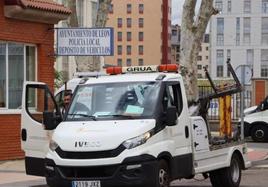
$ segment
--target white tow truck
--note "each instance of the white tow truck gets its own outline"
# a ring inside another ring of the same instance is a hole
[[[57,186],[84,187],[129,186],[152,187],[168,187],[172,180],[185,178],[189,179],[198,174],[209,176],[214,187],[239,187],[241,178],[241,171],[248,168],[251,164],[247,157],[247,146],[241,139],[229,139],[229,141],[212,141],[212,135],[205,120],[200,116],[190,116],[188,108],[186,93],[182,78],[176,65],[162,65],[158,66],[123,67],[112,67],[107,69],[107,73],[112,75],[93,78],[76,87],[68,112],[62,117],[54,99],[46,84],[35,82],[25,82],[24,86],[21,125],[21,145],[26,155],[25,161],[26,173],[30,175],[45,176],[48,185],[53,187]]]

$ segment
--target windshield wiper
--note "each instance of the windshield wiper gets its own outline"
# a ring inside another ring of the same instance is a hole
[[[68,114],[68,116],[71,115],[72,116],[72,120],[75,116],[80,116],[92,119],[95,121],[97,121],[96,116],[84,114],[78,113],[70,113],[72,114]]]
[[[121,117],[129,119],[133,119],[133,116],[129,115],[117,114],[112,114],[110,115],[98,115],[98,117]]]

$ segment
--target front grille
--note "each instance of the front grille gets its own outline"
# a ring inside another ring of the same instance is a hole
[[[58,168],[62,175],[66,178],[86,179],[87,178],[100,178],[109,177],[113,176],[119,166],[120,165],[112,165],[110,166],[103,166],[85,167],[65,167],[59,166]]]
[[[116,157],[122,153],[125,149],[126,148],[122,145],[119,146],[119,147],[113,150],[102,151],[90,152],[73,152],[63,151],[59,146],[56,150],[56,152],[61,158],[66,159],[94,159],[109,158]]]

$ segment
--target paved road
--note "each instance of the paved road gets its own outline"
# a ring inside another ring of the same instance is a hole
[[[268,167],[267,169],[251,169],[243,172],[242,182],[240,187],[267,187],[267,185]],[[203,181],[201,176],[198,176],[196,180],[185,180],[179,181],[179,180],[172,183],[172,187],[211,187],[210,180],[208,179],[204,180]],[[47,187],[45,184],[45,180],[43,179],[39,179],[37,180],[33,180],[22,182],[13,183],[5,184],[0,185],[0,187]],[[197,181],[197,180],[201,180],[202,181]]]
[[[19,170],[10,170],[8,171],[0,169],[0,187],[47,187],[44,179],[42,178],[34,177],[30,176],[26,176],[23,169]],[[267,187],[268,165],[268,160],[254,162],[254,167],[248,170],[243,172],[241,187]],[[202,176],[197,176],[196,180],[180,180],[182,181],[177,180],[172,183],[172,187],[211,187],[210,181],[209,179],[203,180]],[[256,150],[264,151],[268,151],[268,143],[249,143],[249,148]],[[21,165],[17,168],[23,168]],[[7,181],[4,184],[3,181]]]

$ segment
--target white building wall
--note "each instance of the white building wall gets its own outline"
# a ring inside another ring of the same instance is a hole
[[[234,68],[237,68],[239,65],[246,64],[247,60],[247,49],[253,49],[254,53],[253,72],[255,78],[260,77],[261,75],[261,49],[268,49],[268,45],[262,44],[262,17],[268,17],[268,13],[262,13],[262,0],[251,0],[251,13],[244,13],[244,0],[231,0],[232,3],[231,12],[227,12],[228,0],[222,0],[223,4],[223,11],[217,15],[212,17],[211,22],[210,30],[211,38],[210,42],[211,48],[211,74],[213,78],[217,78],[217,65],[216,63],[217,57],[216,57],[218,49],[224,49],[224,77],[228,76],[227,75],[227,68],[226,64],[227,58],[227,49],[231,50],[231,62]],[[217,46],[217,18],[224,18],[224,46]],[[250,27],[251,43],[246,45],[243,40],[244,31],[244,18],[248,18],[247,17],[251,19],[251,29]],[[236,18],[240,17],[240,45],[236,46]],[[216,2],[217,0],[213,1]]]

